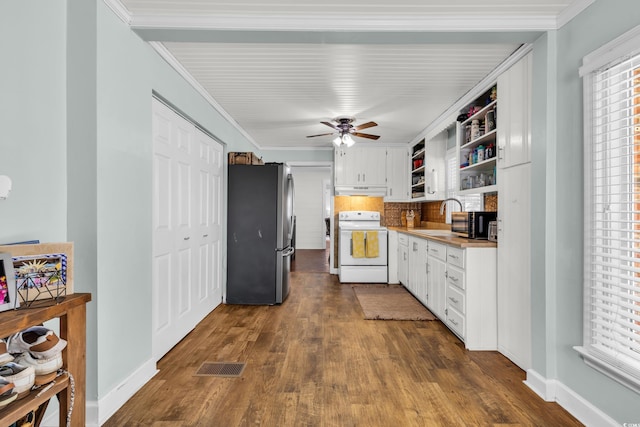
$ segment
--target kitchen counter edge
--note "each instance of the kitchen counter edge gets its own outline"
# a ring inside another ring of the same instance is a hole
[[[416,230],[428,230],[425,228],[417,228],[397,227],[393,226],[391,227],[387,227],[388,230],[394,231],[406,234],[425,239],[427,239],[443,243],[462,248],[497,248],[497,243],[486,240],[467,239],[462,237],[446,236],[429,236],[424,234],[413,232]]]

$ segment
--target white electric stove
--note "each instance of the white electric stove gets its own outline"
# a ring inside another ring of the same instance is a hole
[[[388,256],[387,229],[380,225],[381,215],[376,211],[343,211],[338,214],[339,238],[339,249],[338,253],[339,269],[339,280],[343,283],[388,283]],[[367,232],[376,232],[378,240],[377,255],[373,257],[361,256],[354,256],[353,249],[353,231],[363,231],[366,246]]]

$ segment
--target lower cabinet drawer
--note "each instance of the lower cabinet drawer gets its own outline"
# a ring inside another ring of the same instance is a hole
[[[463,314],[465,314],[465,297],[463,293],[459,291],[456,287],[452,286],[447,286],[447,303],[448,307],[451,307]]]
[[[447,309],[446,320],[447,318],[447,326],[456,334],[463,339],[465,338],[465,333],[464,335],[465,328],[464,324],[465,320],[464,316],[459,313],[454,309],[449,306]]]
[[[446,261],[447,246],[443,244],[437,243],[429,240],[428,244],[428,248],[427,250],[429,255],[434,257],[443,261]]]
[[[462,271],[452,267],[447,267],[447,284],[456,286],[463,291],[465,288],[465,273]]]
[[[465,265],[464,255],[465,253],[464,249],[449,246],[447,249],[447,261],[448,263],[464,269]]]

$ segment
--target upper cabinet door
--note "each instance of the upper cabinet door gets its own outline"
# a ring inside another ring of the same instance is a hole
[[[387,175],[386,179],[387,191],[387,195],[385,201],[407,202],[409,198],[408,160],[409,156],[407,147],[387,147],[386,165]]]
[[[386,186],[386,149],[383,147],[356,147],[347,148],[337,148],[334,152],[335,176],[335,185],[362,186]]]
[[[358,166],[359,174],[357,184],[361,185],[378,186],[386,186],[386,147],[363,147],[361,148],[357,148],[356,153],[358,160]]]
[[[497,86],[499,106],[496,120],[497,124],[498,168],[505,168],[530,162],[531,158],[531,89],[532,53],[529,53],[499,77]]]

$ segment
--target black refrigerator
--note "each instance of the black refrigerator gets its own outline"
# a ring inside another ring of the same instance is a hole
[[[292,245],[293,225],[293,178],[284,164],[276,163],[270,163],[263,165],[228,165],[227,278],[226,301],[229,304],[266,305],[281,304],[289,294],[289,276],[291,260],[294,249]]]

